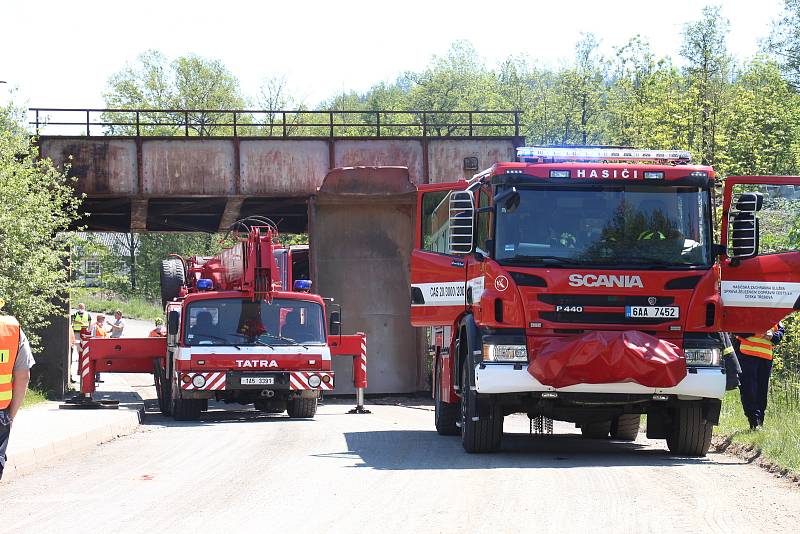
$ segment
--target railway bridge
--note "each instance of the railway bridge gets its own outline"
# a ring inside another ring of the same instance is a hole
[[[270,217],[284,233],[309,232],[312,276],[318,292],[343,304],[344,329],[368,333],[370,364],[370,393],[409,393],[425,385],[425,339],[409,325],[408,269],[414,236],[415,185],[466,178],[497,161],[508,161],[514,158],[514,148],[522,144],[519,111],[332,111],[64,109],[31,108],[31,123],[38,133],[41,154],[76,177],[76,193],[83,195],[86,218],[78,223],[90,231],[121,232],[187,231],[224,232],[235,220],[252,214]],[[67,324],[56,320],[45,357],[51,382],[66,379],[65,363]],[[344,364],[335,370],[343,376],[337,383],[346,385],[350,369]]]

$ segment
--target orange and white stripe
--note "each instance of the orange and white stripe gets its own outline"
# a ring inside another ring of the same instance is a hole
[[[307,372],[299,371],[299,372],[290,372],[290,390],[315,390],[330,391],[334,389],[334,377],[333,373],[321,372]],[[320,379],[320,385],[317,387],[312,387],[308,381],[313,376],[318,376]],[[331,379],[326,383],[322,378],[327,376]]]
[[[226,372],[222,371],[217,372],[185,373],[184,376],[189,376],[190,379],[188,383],[181,380],[181,388],[185,390],[195,390],[214,391],[225,390],[226,386]],[[193,378],[198,375],[202,375],[205,379],[205,384],[201,387],[196,387],[193,383]]]

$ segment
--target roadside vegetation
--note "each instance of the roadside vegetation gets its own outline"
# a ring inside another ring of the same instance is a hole
[[[163,317],[164,312],[159,301],[148,299],[142,297],[122,295],[107,290],[91,288],[74,288],[71,293],[70,300],[74,307],[80,302],[84,303],[89,311],[96,312],[103,312],[109,316],[113,314],[116,309],[121,309],[124,317],[145,320],[152,320],[159,317]]]
[[[764,427],[757,431],[750,431],[748,422],[743,413],[738,390],[728,392],[723,403],[719,431],[733,443],[758,449],[764,459],[800,474],[800,406],[798,406],[798,395],[800,388],[797,377],[777,376],[772,382],[769,402]]]
[[[47,401],[48,399],[45,393],[41,390],[35,387],[29,387],[22,405],[22,408],[27,408]]]

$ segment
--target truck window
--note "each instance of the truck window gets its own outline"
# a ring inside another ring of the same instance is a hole
[[[757,214],[760,232],[760,254],[773,254],[796,251],[800,250],[800,189],[793,185],[760,185],[736,184],[733,188],[733,198],[734,202],[739,195],[746,192],[757,192],[762,194],[764,199],[763,207]],[[731,238],[732,232],[729,232],[729,239],[728,248],[732,247]]]
[[[247,299],[227,298],[199,301],[187,305],[189,321],[184,333],[184,340],[187,345],[235,345],[239,346],[256,345],[266,346],[289,345],[301,343],[318,344],[325,344],[325,331],[322,308],[317,302],[289,299],[278,299],[254,301]]]
[[[424,250],[446,254],[447,252],[447,234],[449,226],[449,191],[433,191],[435,192],[424,193],[422,198],[421,235],[421,246]]]
[[[487,249],[486,242],[490,236],[490,212],[485,212],[481,213],[479,212],[477,216],[476,229],[476,247],[489,255],[492,251]],[[489,196],[487,188],[481,188],[476,198],[479,209],[489,206]]]

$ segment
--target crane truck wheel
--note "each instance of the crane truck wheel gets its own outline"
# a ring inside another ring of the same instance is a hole
[[[580,428],[582,436],[589,439],[607,439],[611,430],[611,420],[597,422],[597,421],[586,423],[582,423]]]
[[[622,441],[635,441],[638,435],[640,426],[641,416],[640,414],[624,414],[616,417],[612,420],[610,434],[612,439]]]
[[[166,307],[167,303],[177,297],[182,286],[185,285],[185,275],[183,263],[180,259],[174,258],[162,260],[161,265],[160,280],[162,307]]]
[[[166,416],[171,414],[172,401],[171,396],[171,381],[166,378],[166,373],[161,363],[161,359],[157,357],[154,361],[154,379],[158,402],[159,409],[162,414]]]
[[[317,397],[312,398],[298,398],[290,399],[287,403],[287,413],[290,418],[312,418],[315,416],[317,408]]]
[[[462,366],[462,374],[461,425],[462,445],[467,453],[481,453],[492,452],[499,448],[501,442],[503,429],[503,415],[498,406],[493,403],[483,406],[479,405],[479,399],[477,393],[470,388],[468,374],[470,365],[466,361]],[[475,421],[473,414],[478,414]]]
[[[435,422],[435,427],[439,435],[459,435],[460,431],[457,424],[460,417],[460,406],[456,403],[447,403],[441,400],[441,375],[440,358],[437,359],[435,375],[434,392]]]
[[[191,421],[199,419],[202,411],[203,399],[185,399],[179,397],[179,386],[173,381],[171,387],[172,393],[172,405],[171,410],[174,420],[179,421]]]
[[[682,456],[702,457],[706,455],[711,443],[713,425],[704,419],[702,408],[698,406],[680,406],[673,411],[671,427],[667,435],[667,445],[671,453]]]

